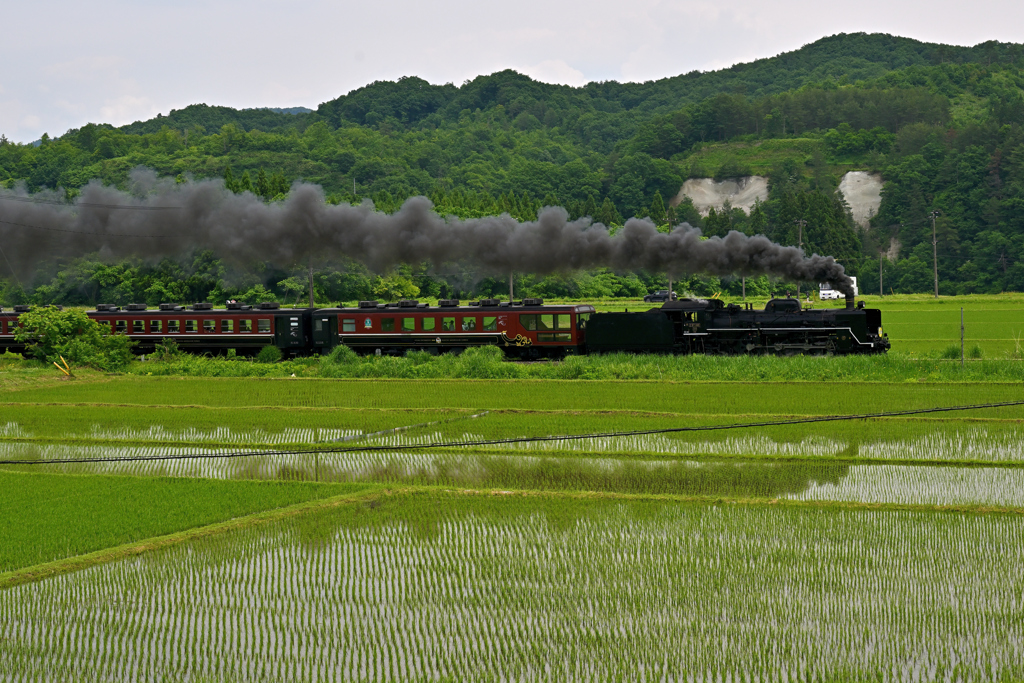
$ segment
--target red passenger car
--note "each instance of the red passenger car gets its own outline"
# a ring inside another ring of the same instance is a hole
[[[560,357],[580,352],[583,347],[586,323],[594,308],[589,305],[545,306],[540,298],[513,302],[485,299],[461,307],[459,300],[441,300],[436,307],[410,299],[388,304],[365,300],[354,308],[320,309],[313,312],[312,331],[314,346],[324,351],[339,344],[347,345],[358,352],[397,355],[411,349],[421,349],[432,353],[461,351],[472,346],[496,345],[503,349],[508,356],[520,358]]]
[[[264,346],[276,345],[286,353],[306,353],[309,345],[309,329],[310,309],[280,309],[278,305],[265,303],[254,307],[240,304],[229,304],[223,309],[214,309],[210,303],[199,303],[192,305],[162,304],[155,310],[149,310],[145,304],[128,304],[123,310],[118,306],[100,304],[87,315],[100,324],[109,326],[113,333],[124,334],[138,342],[137,352],[150,353],[163,339],[172,339],[182,348],[192,351],[216,353],[228,349],[236,349],[240,354],[254,353]]]
[[[25,345],[20,343],[15,340],[14,335],[15,331],[19,324],[19,315],[29,310],[29,306],[21,305],[17,305],[11,310],[6,310],[0,306],[0,352],[8,351],[14,353],[23,353],[25,350]]]

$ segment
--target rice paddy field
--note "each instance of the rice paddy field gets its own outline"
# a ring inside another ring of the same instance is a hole
[[[735,359],[705,359],[731,381],[234,378],[83,374],[67,381],[0,370],[0,681],[566,681],[1018,681],[1024,674],[1024,405],[888,416],[879,413],[1024,400],[1017,361],[1001,358],[999,371],[904,378],[898,381],[788,379]],[[840,421],[805,420],[871,414]]]

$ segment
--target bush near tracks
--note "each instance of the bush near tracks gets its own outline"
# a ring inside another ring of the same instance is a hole
[[[70,363],[105,370],[124,369],[133,359],[131,350],[134,343],[126,335],[111,334],[109,327],[101,326],[79,310],[62,310],[51,306],[33,310],[20,315],[21,327],[14,332],[16,340],[27,345],[28,351],[33,357],[46,363],[56,362],[62,357]]]

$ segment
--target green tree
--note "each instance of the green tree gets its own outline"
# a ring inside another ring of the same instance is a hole
[[[265,170],[261,167],[258,173],[255,189],[256,194],[262,198],[267,199],[272,198],[271,191],[271,185]]]
[[[667,219],[666,211],[663,199],[660,191],[656,191],[649,210],[649,216],[655,224],[659,226],[665,224]]]
[[[230,165],[228,165],[225,170],[224,175],[224,179],[225,187],[229,190],[233,192],[239,192],[238,187],[232,170]]]
[[[623,221],[621,216],[610,198],[606,197],[601,206],[593,217],[596,221],[606,226],[621,225]]]
[[[62,310],[51,306],[32,309],[20,316],[21,327],[15,331],[15,338],[18,342],[26,344],[28,352],[35,358],[47,363],[56,362],[61,357],[73,364],[107,370],[121,369],[129,363],[132,357],[131,347],[135,344],[125,335],[111,334],[109,326],[101,326],[79,310]]]

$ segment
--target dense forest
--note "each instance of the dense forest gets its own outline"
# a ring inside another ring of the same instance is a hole
[[[142,166],[181,180],[221,177],[229,189],[279,202],[298,180],[322,185],[331,203],[372,201],[378,211],[393,212],[411,195],[428,195],[439,213],[469,217],[507,213],[522,220],[534,219],[540,207],[554,204],[614,227],[630,217],[649,217],[665,229],[684,220],[715,236],[733,229],[796,245],[796,221],[805,221],[804,249],[838,257],[867,291],[878,291],[881,262],[886,292],[931,291],[931,213],[937,211],[940,291],[947,294],[1024,289],[1024,46],[991,42],[968,48],[924,43],[885,35],[856,34],[831,36],[793,52],[715,72],[689,74],[647,83],[592,83],[580,88],[543,84],[510,70],[480,77],[460,85],[434,85],[415,77],[371,84],[307,111],[242,110],[198,104],[122,128],[92,123],[34,144],[15,144],[0,136],[0,184],[29,192],[59,188],[67,199],[92,179],[127,189],[130,170]],[[301,297],[304,286],[303,264],[287,272],[255,264],[248,272],[230,272],[215,254],[197,253],[179,261],[105,263],[95,255],[45,266],[31,283],[0,276],[0,300],[71,303]],[[508,283],[411,267],[374,275],[353,262],[320,267],[315,275],[318,301],[407,296],[465,296],[503,291]],[[665,283],[665,274],[594,272],[520,278],[517,291],[543,296],[636,296]],[[734,178],[755,173],[769,176],[769,198],[747,214],[736,208],[700,215],[687,200],[673,205],[682,182],[690,177]],[[868,231],[857,228],[837,187],[848,170],[878,171],[886,182],[881,208]],[[695,276],[677,286],[697,294],[739,290],[739,281]],[[746,285],[759,293],[790,286],[761,279]]]

